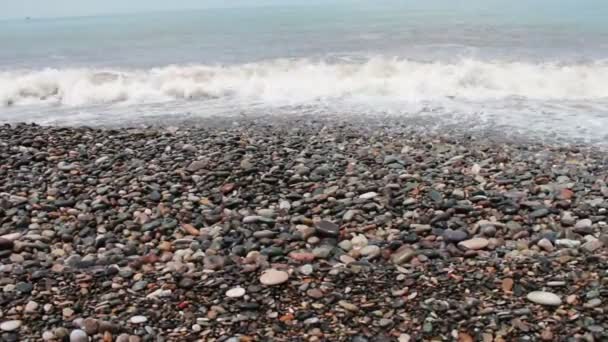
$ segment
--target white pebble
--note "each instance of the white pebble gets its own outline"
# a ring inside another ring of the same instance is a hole
[[[277,285],[281,284],[287,281],[290,275],[286,272],[274,269],[269,269],[265,271],[264,272],[260,278],[260,282],[264,285],[270,286]]]
[[[147,317],[143,316],[133,316],[132,318],[131,316],[130,322],[134,324],[139,324],[147,322]]]
[[[539,291],[534,291],[527,294],[527,299],[535,303],[543,305],[552,306],[559,306],[562,302],[559,296],[551,292]]]
[[[70,342],[87,342],[89,341],[88,336],[84,331],[79,329],[75,329],[70,333],[70,337],[69,338]]]
[[[244,296],[246,292],[244,288],[240,287],[236,287],[226,291],[225,295],[228,297],[233,298],[238,298]]]
[[[0,323],[0,330],[5,331],[13,331],[19,329],[22,324],[23,323],[19,320],[9,320],[11,321],[7,321]]]
[[[377,196],[378,194],[375,192],[370,192],[363,194],[358,197],[361,199],[365,199],[363,200],[371,199]]]

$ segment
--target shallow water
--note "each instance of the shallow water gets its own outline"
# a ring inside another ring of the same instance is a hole
[[[552,136],[565,141],[579,140],[597,144],[608,141],[603,127],[608,127],[608,14],[606,1],[558,1],[536,0],[522,2],[496,1],[381,1],[335,1],[281,4],[271,2],[263,6],[220,8],[195,11],[54,19],[13,20],[0,22],[0,122],[31,121],[48,124],[80,124],[97,125],[143,122],[152,117],[185,117],[271,113],[288,116],[295,113],[393,115],[407,119],[425,117],[447,125],[475,129],[486,126],[536,136]]]

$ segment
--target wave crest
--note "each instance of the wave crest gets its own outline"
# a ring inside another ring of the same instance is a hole
[[[68,106],[81,106],[105,104],[133,104],[165,102],[179,100],[199,100],[225,98],[260,102],[270,104],[299,104],[340,99],[369,101],[378,98],[411,102],[457,99],[468,101],[496,100],[517,97],[536,100],[591,100],[608,98],[608,63],[603,61],[581,64],[507,62],[472,60],[464,60],[452,63],[432,62],[427,63],[401,59],[374,58],[363,62],[344,61],[340,62],[312,61],[307,59],[279,60],[228,66],[194,65],[176,65],[157,68],[124,70],[75,68],[13,71],[0,72],[0,105],[9,106],[37,105]]]

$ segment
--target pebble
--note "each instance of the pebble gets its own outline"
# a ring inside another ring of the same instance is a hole
[[[311,264],[308,264],[304,265],[299,268],[299,272],[302,274],[307,276],[312,274],[314,270],[313,266]]]
[[[133,324],[139,324],[144,323],[148,321],[147,317],[139,315],[140,316],[134,316],[130,318],[130,322]]]
[[[88,342],[89,340],[87,335],[85,331],[79,329],[75,329],[70,333],[69,338],[70,342]]]
[[[597,239],[593,239],[591,240],[586,242],[580,247],[584,250],[590,253],[592,253],[598,250],[604,246],[603,242]]]
[[[372,257],[376,256],[380,254],[380,247],[374,245],[370,245],[365,247],[360,250],[361,255],[365,256]]]
[[[549,306],[559,306],[562,302],[559,296],[551,292],[539,291],[533,291],[528,294],[526,298],[531,301],[538,304]]]
[[[371,199],[379,195],[375,192],[369,192],[364,194],[363,194],[359,196],[360,199],[367,200]]]
[[[87,318],[83,320],[81,328],[86,332],[87,335],[94,335],[98,332],[99,328],[99,324],[97,320],[92,318]]]
[[[554,247],[550,240],[543,238],[536,244],[544,250],[548,252],[549,252],[553,251]]]
[[[22,321],[18,320],[8,320],[10,321],[5,321],[1,323],[0,324],[0,330],[7,332],[14,331],[20,328],[22,324]]]
[[[367,246],[368,244],[368,240],[364,235],[360,234],[358,234],[351,239],[350,242],[353,248],[357,249],[361,249]],[[347,241],[349,240],[345,240],[343,241]]]
[[[567,226],[571,226],[575,224],[576,223],[576,219],[573,217],[571,212],[566,211],[566,212],[563,213],[560,219],[562,225]]]
[[[246,291],[244,288],[240,287],[235,287],[226,291],[225,295],[230,298],[237,298],[241,297],[245,295]]]
[[[400,334],[398,338],[398,342],[410,342],[411,340],[411,336],[408,334]]]
[[[403,246],[396,251],[392,254],[391,259],[394,264],[401,264],[407,262],[408,262],[413,259],[416,255],[416,251],[411,248],[407,246]]]
[[[55,334],[51,331],[47,331],[49,330],[45,331],[44,331],[42,335],[42,339],[45,341],[50,341],[55,339]]]
[[[342,300],[338,302],[338,305],[345,309],[349,311],[355,312],[359,310],[359,308],[355,305],[346,301]]]
[[[207,125],[170,130],[141,126],[134,129],[1,125],[0,210],[0,289],[4,303],[0,313],[3,321],[21,319],[24,325],[11,332],[2,330],[1,340],[69,340],[73,328],[85,332],[88,340],[123,341],[210,339],[220,336],[228,341],[289,340],[299,336],[308,341],[341,340],[373,341],[442,339],[446,340],[523,341],[564,339],[600,340],[608,327],[601,318],[605,305],[608,192],[605,157],[591,146],[555,146],[509,140],[497,143],[456,130],[443,136],[418,133],[387,117],[358,129],[354,115],[333,126],[324,117],[294,117],[257,122],[246,116]],[[535,310],[527,292],[543,286],[565,301],[567,308]],[[103,322],[113,316],[117,322]]]
[[[555,244],[560,247],[571,248],[576,248],[580,246],[581,244],[581,242],[576,240],[566,239],[559,239],[555,241]]]
[[[473,238],[471,239],[459,242],[459,246],[465,249],[470,250],[478,250],[486,248],[489,244],[488,240],[484,238]]]
[[[535,219],[544,217],[550,214],[550,211],[546,208],[541,208],[535,210],[529,214],[530,217]]]
[[[502,280],[501,286],[503,291],[506,292],[511,292],[513,288],[514,284],[514,280],[511,278],[506,278]]]
[[[28,313],[32,313],[36,312],[39,306],[39,305],[37,302],[33,301],[28,301],[24,309],[24,312]]]
[[[339,230],[340,230],[339,226],[332,222],[324,220],[323,220],[321,221],[320,221],[315,224],[316,230],[320,235],[332,237],[337,237],[339,234]]]
[[[466,240],[468,237],[468,233],[464,231],[460,230],[458,230],[446,229],[443,233],[443,239],[449,242],[453,242],[457,243]]]
[[[269,269],[264,271],[260,277],[260,281],[263,285],[272,286],[281,284],[286,282],[290,275],[286,272],[274,269]]]
[[[351,250],[353,247],[353,245],[350,240],[343,240],[339,242],[338,245],[341,249],[347,252]]]
[[[333,247],[332,246],[322,245],[324,246],[320,246],[313,249],[312,253],[316,258],[323,259],[327,259],[331,253],[333,249]]]
[[[593,230],[592,225],[592,221],[589,219],[582,219],[582,220],[577,221],[573,229],[575,232],[579,233],[588,234],[592,233]]]

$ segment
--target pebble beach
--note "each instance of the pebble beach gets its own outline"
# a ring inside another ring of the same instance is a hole
[[[18,124],[0,126],[0,340],[5,341],[221,341],[230,342],[261,341],[603,341],[608,340],[608,155],[600,148],[443,133],[425,133],[395,119],[374,121],[304,117],[246,118],[130,128],[59,127]]]

